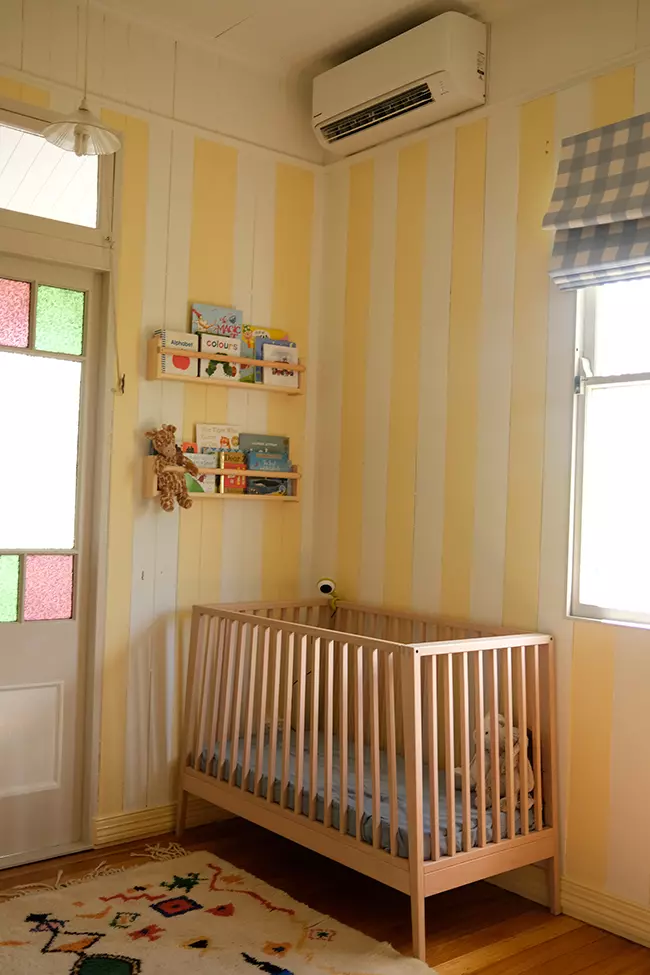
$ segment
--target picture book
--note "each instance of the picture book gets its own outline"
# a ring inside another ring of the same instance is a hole
[[[200,336],[200,351],[214,353],[216,359],[200,359],[199,376],[207,380],[230,380],[234,382],[239,381],[240,371],[240,364],[223,361],[218,361],[220,356],[239,356],[241,351],[241,340],[227,338],[203,332]]]
[[[234,339],[241,339],[243,315],[241,311],[233,308],[217,306],[203,303],[193,303],[191,310],[191,333],[208,333]]]
[[[222,469],[242,470],[246,470],[245,455],[240,451],[223,451],[220,455],[221,465]],[[244,493],[246,485],[246,478],[235,475],[229,476],[221,475],[221,493]]]
[[[215,424],[206,424],[196,423],[196,437],[199,453],[215,453],[221,450],[235,450],[240,449],[240,434],[239,427],[231,425]]]
[[[288,481],[271,478],[248,478],[247,493],[255,495],[289,495]]]
[[[194,377],[198,376],[198,359],[187,356],[182,352],[191,351],[198,351],[198,336],[189,333],[164,329],[155,330],[154,335],[161,337],[163,347],[173,349],[173,354],[163,353],[161,357],[161,370],[163,374],[173,374]]]
[[[242,433],[239,437],[238,448],[248,454],[249,451],[256,451],[262,453],[270,453],[290,455],[290,442],[289,437],[265,434]]]
[[[196,443],[188,441],[183,441],[181,448],[183,454],[194,454],[198,453],[198,447]]]
[[[275,340],[287,340],[288,336],[283,330],[277,329],[265,328],[245,323],[242,326],[242,356],[250,358],[257,358],[256,351],[256,339],[260,337]],[[249,367],[243,366],[240,376],[240,381],[247,382],[259,382],[263,380],[256,377],[256,372],[255,367]]]
[[[295,347],[295,343],[291,342],[287,339],[271,339],[265,336],[257,336],[255,339],[255,359],[260,360],[264,360],[264,345],[271,345],[289,347]],[[267,371],[262,367],[258,365],[255,369],[255,382],[264,383],[264,373]]]
[[[248,470],[266,471],[291,472],[291,463],[287,454],[278,452],[269,452],[249,451],[247,455]]]
[[[216,474],[207,474],[202,472],[197,475],[192,475],[186,471],[185,478],[187,488],[189,493],[216,493]],[[191,460],[200,468],[217,468],[217,459],[216,455],[206,455],[200,458],[195,452],[190,452],[183,455],[187,458]]]
[[[298,373],[288,367],[292,364],[298,364],[298,349],[294,346],[282,346],[265,343],[263,347],[263,359],[275,364],[273,368],[263,369],[265,385],[298,388]]]

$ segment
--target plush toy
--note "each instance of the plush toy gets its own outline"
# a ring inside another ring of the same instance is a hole
[[[526,785],[528,793],[526,800],[527,809],[533,806],[533,799],[530,794],[534,789],[534,773],[525,746],[522,754],[520,729],[513,727],[512,734],[514,770],[514,787],[516,806],[521,808],[521,761],[527,762],[527,776]],[[506,727],[505,716],[498,714],[499,748],[500,806],[502,811],[507,811],[506,790]],[[493,782],[490,742],[490,714],[485,716],[484,749],[485,793],[486,808],[491,808],[493,804],[492,792]],[[475,791],[478,781],[478,768],[477,751],[476,749],[469,768],[470,788]],[[456,783],[459,788],[462,781],[461,769],[455,769]],[[476,744],[476,730],[473,737]]]
[[[164,511],[173,512],[175,499],[180,507],[188,509],[192,507],[192,502],[189,498],[183,470],[169,470],[170,467],[183,468],[194,476],[198,474],[198,467],[183,455],[175,440],[176,427],[172,425],[163,425],[160,429],[147,431],[146,437],[150,439],[156,452],[154,467],[157,478],[161,506]]]

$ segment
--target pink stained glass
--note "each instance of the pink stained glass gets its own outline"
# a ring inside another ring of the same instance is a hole
[[[23,348],[28,347],[29,337],[30,294],[31,288],[30,283],[0,278],[0,346]]]
[[[28,621],[70,619],[72,615],[73,575],[73,556],[61,555],[26,555],[25,562],[24,619]]]

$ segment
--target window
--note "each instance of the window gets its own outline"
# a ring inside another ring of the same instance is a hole
[[[650,624],[650,279],[614,283],[587,290],[580,297],[577,351],[574,549],[571,612],[577,616]]]
[[[98,156],[78,157],[47,142],[40,134],[12,125],[0,123],[0,208],[91,228],[97,227],[98,209]]]
[[[78,545],[77,533],[79,426],[85,348],[86,292],[35,280],[0,277],[0,440],[18,456],[23,454],[32,459],[0,477],[0,509],[6,515],[0,519],[0,623],[24,621],[70,619],[73,613],[73,574]]]

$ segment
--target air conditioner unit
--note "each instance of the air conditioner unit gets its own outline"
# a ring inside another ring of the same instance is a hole
[[[313,84],[313,128],[319,142],[331,152],[347,155],[484,104],[485,100],[486,48],[487,34],[485,25],[459,12],[445,13],[315,77]]]

